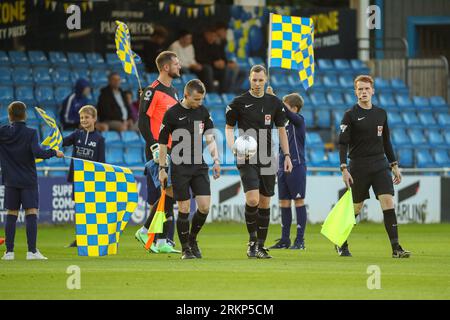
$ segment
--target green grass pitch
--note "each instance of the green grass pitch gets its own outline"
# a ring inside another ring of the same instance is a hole
[[[178,255],[148,254],[133,237],[137,227],[128,226],[122,236],[118,255],[105,257],[78,257],[75,249],[64,248],[74,237],[73,226],[60,227],[50,226],[39,228],[38,246],[43,254],[49,257],[48,261],[25,261],[26,246],[25,231],[22,227],[16,231],[16,261],[0,261],[0,299],[202,299],[444,299],[450,299],[450,254],[448,248],[450,241],[450,225],[401,225],[399,229],[402,245],[413,253],[411,259],[393,259],[383,224],[360,224],[355,227],[349,241],[353,258],[338,257],[331,243],[321,235],[319,225],[307,225],[306,251],[288,250],[271,250],[274,260],[250,260],[245,256],[247,239],[245,226],[233,223],[206,224],[199,237],[199,244],[203,252],[204,259],[181,261]],[[81,290],[68,290],[66,284],[68,277],[67,268],[73,264],[81,268]],[[377,265],[380,269],[381,289],[368,290],[367,284],[369,276],[367,270],[369,265]],[[279,226],[271,225],[267,244],[272,244],[281,231]]]

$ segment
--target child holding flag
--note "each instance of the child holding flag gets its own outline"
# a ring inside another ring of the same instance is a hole
[[[25,122],[27,117],[26,110],[26,105],[20,101],[14,101],[8,107],[8,114],[10,123],[12,124],[0,127],[0,158],[2,173],[2,181],[5,186],[5,206],[7,213],[5,230],[6,242],[6,251],[1,260],[14,260],[14,241],[18,214],[21,207],[25,210],[26,234],[27,234],[28,250],[26,257],[27,260],[46,260],[47,258],[41,254],[36,247],[37,235],[37,214],[39,206],[39,198],[38,183],[35,158],[47,159],[56,156],[60,158],[64,156],[63,152],[51,149],[43,150],[39,144],[36,130],[27,127]]]
[[[95,107],[91,105],[84,105],[79,111],[81,129],[77,129],[71,134],[63,139],[63,146],[73,146],[72,157],[87,160],[104,163],[105,161],[105,140],[101,133],[94,128],[97,120],[97,111]],[[73,183],[73,159],[70,164],[68,179],[69,182]],[[68,247],[76,247],[76,241],[73,241]],[[72,191],[72,197],[74,200],[74,191]]]

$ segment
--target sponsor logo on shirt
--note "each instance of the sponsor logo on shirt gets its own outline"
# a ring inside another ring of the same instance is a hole
[[[96,147],[96,142],[94,141],[90,141],[92,142],[89,142],[88,146],[92,147]]]
[[[204,122],[200,122],[199,125],[199,133],[200,135],[203,134],[204,130]]]

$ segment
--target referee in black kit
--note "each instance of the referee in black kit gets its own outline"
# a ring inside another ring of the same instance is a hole
[[[369,75],[359,75],[354,81],[355,93],[359,102],[345,112],[340,128],[339,140],[341,169],[343,180],[347,188],[351,187],[352,191],[355,215],[359,214],[365,199],[370,198],[369,191],[371,185],[383,211],[385,227],[391,243],[393,258],[408,258],[411,253],[403,249],[399,244],[396,215],[394,207],[394,191],[393,184],[401,183],[401,176],[391,142],[386,111],[373,105],[371,99],[374,93],[374,81]],[[340,247],[335,247],[340,256],[351,256],[347,241]],[[349,165],[347,168],[347,152],[350,159]],[[392,179],[391,170],[393,175]]]
[[[168,176],[166,158],[169,134],[172,138],[171,159],[171,175],[174,197],[178,204],[177,230],[182,249],[182,259],[188,259],[203,258],[197,243],[197,236],[205,222],[209,211],[211,194],[208,167],[203,158],[203,136],[204,136],[214,162],[213,169],[214,180],[220,177],[220,165],[217,146],[211,131],[214,127],[212,120],[208,111],[202,104],[206,91],[203,83],[196,78],[188,82],[184,89],[184,99],[167,110],[164,116],[160,130],[159,139],[159,178],[161,186],[165,186]],[[191,189],[197,204],[197,210],[193,216],[191,230],[189,221]]]

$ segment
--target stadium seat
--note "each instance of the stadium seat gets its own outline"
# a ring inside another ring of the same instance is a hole
[[[450,125],[450,114],[446,113],[447,114],[441,114],[443,113],[439,114],[437,118],[438,124],[444,128],[448,129]]]
[[[225,125],[226,121],[225,110],[223,109],[219,110],[212,110],[210,111],[210,115],[216,127],[222,127]]]
[[[86,59],[87,63],[90,68],[106,68],[106,64],[104,59],[102,55],[98,53],[94,53],[92,52],[90,53],[86,53]]]
[[[3,107],[7,107],[11,102],[15,100],[14,91],[13,86],[7,85],[0,85],[0,105]]]
[[[276,91],[285,88],[289,87],[290,85],[288,82],[288,81],[287,77],[281,77],[276,75],[272,75],[270,80],[270,84],[273,88]]]
[[[397,112],[389,111],[387,111],[388,119],[388,124],[390,128],[400,127],[404,127],[405,125],[405,123],[402,116]]]
[[[330,128],[331,126],[331,117],[330,112],[329,110],[318,109],[315,113],[316,125],[320,128]]]
[[[36,86],[35,91],[35,96],[37,101],[40,106],[44,106],[48,104],[53,104],[55,103],[53,87],[51,86]]]
[[[6,52],[2,50],[0,50],[0,66],[8,66],[9,68],[10,64],[10,60]]]
[[[396,78],[392,79],[391,80],[391,86],[397,94],[409,95],[409,90],[404,81],[400,79]]]
[[[388,110],[395,111],[393,110],[397,111],[397,105],[392,94],[388,93],[383,93],[379,94],[379,106]]]
[[[411,138],[408,136],[403,128],[395,128],[391,131],[392,133],[392,140],[393,144],[397,146],[401,146],[405,148],[410,148],[412,147]]]
[[[369,74],[370,72],[370,70],[364,62],[358,59],[353,59],[349,61],[354,71],[353,75],[360,74]]]
[[[112,67],[120,67],[123,65],[117,56],[118,55],[114,52],[115,53],[107,53],[106,56],[106,61],[107,65],[111,68]]]
[[[143,148],[141,147],[135,147],[129,148],[127,147],[124,154],[124,163],[129,166],[141,166],[144,162],[143,152]]]
[[[348,92],[344,93],[344,101],[347,107],[349,107],[357,103],[357,99],[354,93],[353,94]]]
[[[314,114],[312,110],[302,110],[301,113],[303,116],[305,120],[305,123],[306,127],[314,127],[315,125],[314,118]]]
[[[72,83],[76,83],[77,80],[81,78],[85,79],[89,81],[90,81],[90,73],[89,69],[85,68],[74,68],[70,73],[70,78]]]
[[[115,131],[106,131],[102,133],[102,134],[105,139],[105,145],[122,145],[122,141],[119,133]]]
[[[251,65],[248,60],[249,59],[241,58],[237,58],[236,61],[240,69],[245,70],[250,70],[251,66]]]
[[[158,77],[158,73],[157,73],[151,72],[153,73],[146,73],[145,76],[146,80],[148,83],[149,84],[153,83]]]
[[[315,132],[307,132],[306,135],[305,140],[306,138],[306,144],[308,148],[324,148],[324,144],[321,137],[319,133]]]
[[[55,100],[58,104],[62,103],[65,98],[69,96],[72,92],[72,88],[69,86],[57,86],[59,87],[55,87],[54,94]]]
[[[444,112],[449,112],[450,108],[448,104],[446,102],[443,97],[439,96],[433,96],[431,97],[430,98],[430,104],[433,110]]]
[[[21,66],[25,67],[29,67],[29,60],[25,52],[21,51],[10,51],[9,54],[10,60],[12,65],[16,67]]]
[[[182,79],[185,84],[189,81],[195,79],[196,79],[196,75],[191,73],[183,73],[181,76]]]
[[[407,131],[411,139],[411,143],[417,148],[427,148],[428,146],[427,140],[424,135],[422,130],[418,129],[411,129]]]
[[[125,131],[121,132],[121,139],[125,146],[133,146],[133,147],[142,145],[140,138],[137,132],[135,131]]]
[[[375,86],[376,90],[378,90],[383,93],[392,93],[393,89],[389,81],[390,80],[386,80],[380,77],[376,77],[374,80],[375,82]]]
[[[342,75],[340,76],[339,77],[339,83],[341,88],[353,91],[354,89],[354,82],[353,77],[350,75]]]
[[[224,105],[224,104],[220,95],[216,93],[207,93],[205,99],[205,105],[208,107],[213,107],[211,108],[218,107],[223,107]]]
[[[410,167],[408,168],[414,167],[414,152],[412,148],[398,148],[397,151],[397,157],[399,162],[402,167]]]
[[[331,109],[342,109],[346,108],[346,105],[343,98],[341,93],[339,92],[330,92],[326,94],[326,96]]]
[[[249,56],[248,61],[252,66],[255,65],[259,64],[260,65],[265,65],[265,61],[260,57],[256,56],[252,57],[250,57]]]
[[[55,86],[62,85],[72,85],[72,82],[70,76],[70,70],[66,68],[55,68],[51,74],[53,81],[53,82]]]
[[[344,59],[335,59],[334,62],[335,69],[337,70],[339,74],[353,74],[353,69],[351,65],[348,60]]]
[[[413,103],[411,99],[410,99],[408,95],[400,94],[401,95],[396,95],[395,97],[398,107],[400,111],[406,111],[404,110],[414,111],[415,108]]]
[[[324,93],[320,92],[314,92],[309,95],[309,96],[314,107],[329,108],[329,106],[328,102]]]
[[[444,131],[444,134],[445,140],[448,146],[450,146],[450,131],[446,130],[448,131]]]
[[[29,60],[32,66],[47,66],[47,68],[50,64],[50,63],[47,58],[43,51],[29,51],[28,54]]]
[[[408,127],[416,127],[421,126],[421,124],[415,112],[403,112],[402,115],[404,122]]]
[[[220,96],[222,96],[222,98],[224,105],[229,105],[233,99],[234,99],[235,95],[230,93],[224,93]]]
[[[328,152],[328,165],[334,167],[338,167],[340,164],[340,160],[339,151]]]
[[[107,143],[106,144],[106,162],[113,165],[122,165],[124,164],[123,153],[124,155],[123,148],[119,146],[112,146]]]
[[[75,52],[70,52],[66,54],[70,65],[73,67],[79,67],[86,66],[87,62],[87,61],[83,53]]]
[[[423,127],[431,129],[440,127],[433,115],[432,113],[426,112],[418,112],[418,116],[421,123]]]
[[[16,86],[15,91],[15,95],[18,100],[22,101],[30,107],[34,107],[35,102],[34,91],[33,93],[33,88],[32,86],[28,86],[22,85],[24,86]]]
[[[12,75],[11,68],[7,66],[6,66],[0,66],[0,84],[9,84],[12,78],[11,73]]]
[[[336,74],[337,71],[333,64],[332,60],[326,59],[317,59],[318,68],[320,71],[325,73],[329,75],[334,74]]]
[[[417,167],[422,168],[427,168],[436,167],[436,165],[432,156],[429,151],[430,150],[417,150],[416,155],[416,163]]]
[[[340,125],[344,115],[344,112],[342,111],[332,111],[333,115],[335,129],[336,131],[340,131]]]
[[[310,165],[313,167],[324,167],[328,165],[328,162],[326,157],[325,152],[323,148],[312,148],[310,151]]]
[[[341,91],[340,90],[340,85],[337,76],[333,74],[326,74],[323,78],[323,83],[325,87],[328,91],[333,90]]]
[[[49,71],[49,69],[44,67],[36,67],[38,68],[34,68],[32,74],[33,74],[34,82],[37,85],[51,85],[53,84]]]
[[[102,87],[107,85],[108,81],[107,74],[102,70],[93,70],[91,74],[92,84],[93,86],[98,87]]]
[[[436,164],[440,167],[450,167],[450,158],[447,150],[440,149],[438,150],[434,150],[433,153],[434,159]]]
[[[16,86],[19,85],[32,85],[33,81],[30,70],[28,67],[19,67],[15,68],[12,74],[14,83]]]
[[[51,51],[50,53],[49,51],[49,58],[52,65],[56,67],[68,67],[68,60],[64,53],[62,52],[55,51]]]
[[[431,110],[431,106],[428,98],[427,97],[419,96],[413,96],[412,100],[414,106],[417,111],[429,111]]]
[[[448,147],[448,145],[445,140],[444,136],[441,134],[439,130],[428,130],[427,135],[429,143],[432,148],[444,148]]]

